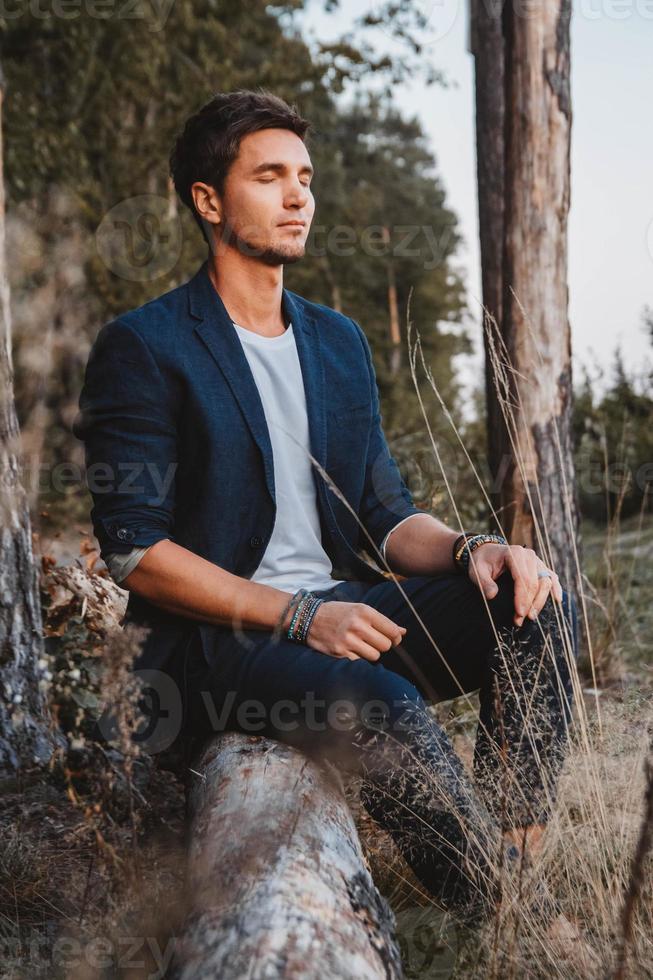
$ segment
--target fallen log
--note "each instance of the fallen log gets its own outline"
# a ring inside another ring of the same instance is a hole
[[[228,732],[210,739],[193,762],[189,795],[188,888],[190,906],[182,936],[177,939],[172,976],[181,980],[299,979],[393,980],[402,976],[401,959],[394,933],[395,917],[372,881],[338,774],[312,761],[293,747],[262,737]]]

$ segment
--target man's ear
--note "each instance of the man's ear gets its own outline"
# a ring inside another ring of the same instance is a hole
[[[201,181],[195,181],[191,186],[191,193],[196,211],[200,219],[204,224],[215,225],[221,224],[222,220],[222,203],[218,194],[212,186]]]

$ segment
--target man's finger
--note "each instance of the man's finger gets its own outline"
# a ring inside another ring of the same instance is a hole
[[[558,575],[542,563],[538,570],[538,574],[545,571],[549,573],[551,585],[551,592],[555,600],[562,603],[562,589]],[[543,579],[538,579],[538,585],[542,580]]]
[[[554,597],[558,602],[562,602],[562,589],[559,578],[557,574],[553,573],[553,593]]]
[[[530,577],[528,569],[515,558],[515,553],[511,552],[507,560],[509,567],[514,579],[514,624],[520,627],[531,606],[537,591],[537,577],[534,584]]]
[[[347,642],[347,651],[345,655],[348,659],[363,659],[371,661],[376,661],[380,659],[381,655],[380,651],[374,646],[361,637],[353,636]]]
[[[378,630],[371,625],[367,625],[365,632],[361,637],[364,641],[379,651],[385,652],[385,641],[389,640],[393,646],[398,646],[403,639],[404,634],[397,626],[394,634],[389,637],[384,633]]]
[[[515,610],[514,621],[516,626],[521,626],[524,620],[524,617],[529,610],[531,597],[528,588],[528,583],[524,575],[522,568],[515,561],[511,561],[509,567],[515,582],[514,603]]]
[[[493,598],[497,594],[498,589],[492,577],[492,565],[482,556],[478,556],[472,553],[470,557],[470,561],[468,573],[470,580],[483,592],[487,599]]]
[[[544,577],[539,579],[539,587],[528,614],[530,619],[535,619],[546,602],[553,585],[553,579],[550,577]]]
[[[498,591],[498,587],[490,574],[490,570],[488,565],[484,564],[475,568],[476,583],[487,599],[491,599],[495,597]]]
[[[369,605],[368,608],[371,613],[370,625],[395,643],[397,638],[402,639],[406,632],[406,628],[392,621],[391,619]]]

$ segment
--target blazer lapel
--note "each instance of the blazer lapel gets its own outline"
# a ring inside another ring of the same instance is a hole
[[[269,432],[257,385],[230,316],[208,275],[208,258],[188,282],[189,312],[197,320],[194,329],[205,345],[225,377],[239,405],[254,439],[262,453],[267,487],[271,497],[275,502],[274,464]],[[286,321],[292,323],[305,389],[311,449],[312,454],[324,468],[326,456],[326,433],[324,395],[324,373],[321,355],[319,333],[314,318],[303,311],[285,287],[282,293],[282,304]]]
[[[325,395],[324,364],[322,354],[320,332],[315,318],[303,310],[295,298],[284,287],[283,294],[283,303],[286,319],[292,323],[296,347],[304,384],[309,430],[310,452],[324,469],[326,463],[326,418]]]

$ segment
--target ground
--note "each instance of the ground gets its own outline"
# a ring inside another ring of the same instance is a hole
[[[156,975],[170,951],[169,938],[179,926],[184,909],[184,793],[182,783],[154,757],[130,757],[93,741],[91,721],[98,697],[100,653],[97,630],[105,625],[106,605],[124,603],[124,596],[102,572],[87,527],[72,525],[64,535],[42,531],[44,603],[49,660],[57,715],[70,734],[73,747],[67,757],[54,759],[50,773],[26,774],[19,783],[4,783],[0,822],[0,976],[37,978]],[[653,519],[639,527],[636,519],[611,532],[586,526],[583,530],[590,630],[598,672],[583,664],[583,697],[578,736],[562,780],[560,802],[541,869],[570,915],[581,923],[601,959],[604,975],[613,969],[619,947],[624,896],[632,885],[631,863],[642,824],[644,766],[653,713],[653,604]],[[357,805],[353,786],[350,799],[376,883],[395,909],[407,977],[576,976],[573,966],[543,954],[536,927],[527,921],[518,933],[505,921],[481,939],[457,928],[430,903],[389,840]],[[633,943],[641,964],[650,961],[651,865],[649,856],[633,923]],[[436,707],[462,756],[469,762],[475,718],[470,708],[456,703]],[[99,573],[104,606],[94,606],[78,583]],[[631,957],[628,976],[646,976]],[[145,965],[134,972],[129,968],[138,960]]]

